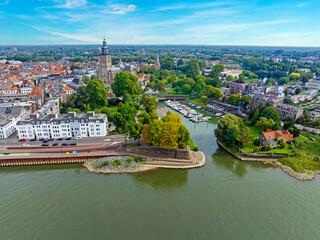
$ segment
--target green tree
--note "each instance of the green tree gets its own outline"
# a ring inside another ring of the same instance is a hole
[[[220,81],[219,74],[216,70],[213,75],[212,84],[212,86],[217,87],[221,86],[220,85]]]
[[[122,72],[117,73],[114,79],[114,83],[111,84],[114,93],[117,97],[121,97],[122,96],[124,101],[128,101],[129,99],[133,99],[137,98],[140,94],[142,90],[138,83],[138,78],[129,72],[122,71]]]
[[[158,101],[153,97],[151,97],[147,95],[143,95],[141,99],[141,102],[140,102],[146,110],[147,113],[150,113],[151,111],[156,109],[158,104]]]
[[[294,105],[294,103],[291,99],[287,98],[284,98],[283,103],[285,104]]]
[[[259,128],[263,131],[265,131],[269,129],[272,129],[275,124],[276,123],[272,120],[274,119],[268,119],[264,117],[261,117],[259,121],[257,122],[255,126]]]
[[[140,139],[142,135],[142,128],[143,128],[142,124],[136,123],[131,123],[131,125],[130,123],[128,127],[129,129],[129,138],[131,139],[138,140],[140,143]]]
[[[174,69],[175,66],[174,59],[168,56],[164,58],[161,62],[161,69],[171,70]]]
[[[108,103],[108,94],[109,96],[108,90],[105,86],[102,80],[96,78],[88,82],[87,89],[88,96],[93,104],[100,108],[106,106]]]
[[[278,84],[281,85],[285,85],[289,83],[289,78],[287,77],[282,77],[278,80]]]
[[[160,141],[163,137],[163,134],[164,122],[158,119],[152,122],[150,126],[150,131],[152,135],[152,145],[155,146],[160,146]]]
[[[190,85],[188,84],[184,84],[186,85],[183,85],[181,89],[184,94],[190,94],[192,90]]]
[[[287,87],[284,91],[284,93],[287,97],[289,94],[289,89]]]
[[[116,127],[116,131],[118,132],[122,132],[126,131],[128,124],[128,123],[124,117],[123,117],[121,113],[117,112],[113,115],[112,120],[113,122]]]
[[[259,109],[255,109],[253,117],[251,122],[253,123],[251,124],[255,124],[254,125],[258,122],[260,118],[260,114]]]
[[[272,120],[276,123],[280,123],[281,119],[281,115],[279,111],[275,108],[270,106],[265,108],[264,109],[261,114],[261,117],[264,117],[268,119],[274,119]]]

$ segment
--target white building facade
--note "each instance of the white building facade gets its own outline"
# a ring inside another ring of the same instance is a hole
[[[16,130],[16,121],[14,117],[8,117],[10,116],[4,117],[5,116],[0,116],[0,139],[5,139],[11,136]]]
[[[95,114],[94,112],[90,112],[82,114],[78,114],[71,112],[64,116],[56,114],[50,114],[44,117],[40,117],[36,114],[30,116],[30,118],[18,122],[16,127],[20,139],[23,138],[29,139],[50,138],[83,137],[97,137],[106,136],[108,129],[108,120],[106,114]]]

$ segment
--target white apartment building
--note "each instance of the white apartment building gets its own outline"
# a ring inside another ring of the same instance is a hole
[[[22,87],[21,89],[20,87],[20,92],[23,94],[30,94],[32,91],[33,90],[32,87]]]
[[[10,116],[0,116],[0,139],[5,139],[11,136],[16,130],[16,121],[14,117]]]
[[[78,137],[78,136],[85,137],[94,137],[105,136],[108,131],[108,122],[106,114],[96,114],[92,112],[77,114],[74,111],[65,115],[51,114],[41,117],[37,114],[30,115],[29,118],[18,122],[16,127],[20,139],[23,138],[29,139],[40,138],[55,138]]]

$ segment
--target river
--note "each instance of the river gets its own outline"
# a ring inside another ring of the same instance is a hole
[[[24,167],[4,168],[0,169],[0,240],[33,239],[42,239],[201,239],[267,239],[302,239],[315,240],[320,238],[320,181],[318,175],[315,180],[308,182],[300,182],[286,175],[283,171],[256,163],[240,162],[218,148],[213,132],[216,125],[215,121],[207,123],[194,123],[182,118],[195,142],[206,155],[206,165],[200,169],[182,170],[161,170],[154,172],[140,174],[102,175],[89,173],[80,166],[74,165]]]

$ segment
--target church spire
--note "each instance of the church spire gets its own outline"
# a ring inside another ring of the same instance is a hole
[[[109,54],[108,47],[105,39],[104,37],[102,51],[102,55],[106,55]]]

